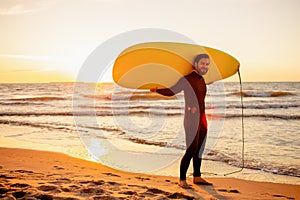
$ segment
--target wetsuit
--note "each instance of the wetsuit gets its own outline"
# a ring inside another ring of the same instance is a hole
[[[166,89],[157,89],[157,92],[165,96],[172,96],[180,92],[180,91],[184,91],[185,105],[184,123],[186,142],[187,149],[181,161],[180,168],[180,180],[186,180],[186,175],[191,159],[193,158],[193,177],[201,176],[200,170],[202,158],[202,153],[204,148],[207,131],[207,123],[205,115],[205,106],[206,86],[205,82],[203,78],[197,71],[193,71],[193,72],[181,78],[175,85],[170,88]]]

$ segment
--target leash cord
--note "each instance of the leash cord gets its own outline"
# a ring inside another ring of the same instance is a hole
[[[242,165],[240,169],[238,169],[238,170],[223,174],[211,173],[207,172],[206,174],[204,171],[203,175],[204,174],[221,175],[226,176],[233,174],[238,173],[242,171],[243,171],[244,167],[244,151],[245,147],[244,130],[244,113],[243,96],[243,92],[241,76],[239,69],[238,68],[238,72],[240,88],[240,93],[241,109],[241,119],[242,131],[241,129],[242,137],[242,148],[241,152],[242,158]]]
[[[242,131],[241,129],[242,135],[242,154],[241,152],[242,156],[242,165],[240,169],[236,171],[230,172],[223,175],[225,176],[233,174],[240,172],[244,169],[244,151],[245,147],[244,130],[244,113],[243,96],[243,91],[242,86],[241,75],[239,70],[238,68],[238,72],[240,87],[240,93],[241,109],[241,117]]]

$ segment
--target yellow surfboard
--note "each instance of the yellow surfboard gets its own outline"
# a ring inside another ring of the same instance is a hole
[[[165,42],[151,42],[147,43],[143,43],[132,46],[126,49],[119,55],[115,61],[112,72],[113,80],[119,85],[123,87],[137,89],[148,89],[156,87],[161,88],[169,88],[175,84],[181,77],[190,73],[193,69],[193,62],[196,55],[204,53],[208,54],[210,58],[210,64],[208,73],[203,76],[207,84],[226,78],[236,73],[240,65],[236,59],[228,54],[212,48],[191,44]]]

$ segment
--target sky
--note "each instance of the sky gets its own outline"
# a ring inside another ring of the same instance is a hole
[[[89,55],[100,45],[114,36],[124,32],[144,28],[158,28],[177,32],[190,38],[198,44],[222,50],[237,58],[241,64],[241,72],[243,81],[299,81],[300,69],[300,11],[300,0],[180,0],[32,0],[0,0],[0,83],[27,82],[52,82],[71,81],[75,80],[82,65]],[[108,71],[102,81],[111,81],[111,75]],[[228,79],[230,81],[239,81],[235,76]]]

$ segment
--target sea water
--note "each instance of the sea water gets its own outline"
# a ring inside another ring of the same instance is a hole
[[[6,147],[25,148],[55,151],[66,153],[72,156],[95,161],[116,168],[129,171],[160,174],[178,176],[178,167],[180,159],[186,147],[183,125],[184,105],[183,92],[173,97],[166,97],[144,90],[131,90],[119,87],[111,83],[92,84],[88,83],[52,83],[28,84],[0,84],[0,146]],[[244,173],[259,173],[263,177],[262,173],[282,175],[293,178],[292,183],[300,184],[299,180],[300,174],[300,82],[249,82],[243,83],[243,90],[241,94],[239,82],[221,82],[209,85],[206,100],[206,113],[208,121],[208,135],[204,152],[202,171],[208,174],[216,174],[223,175],[244,167]],[[265,180],[269,178],[260,178],[255,175],[255,180]]]

